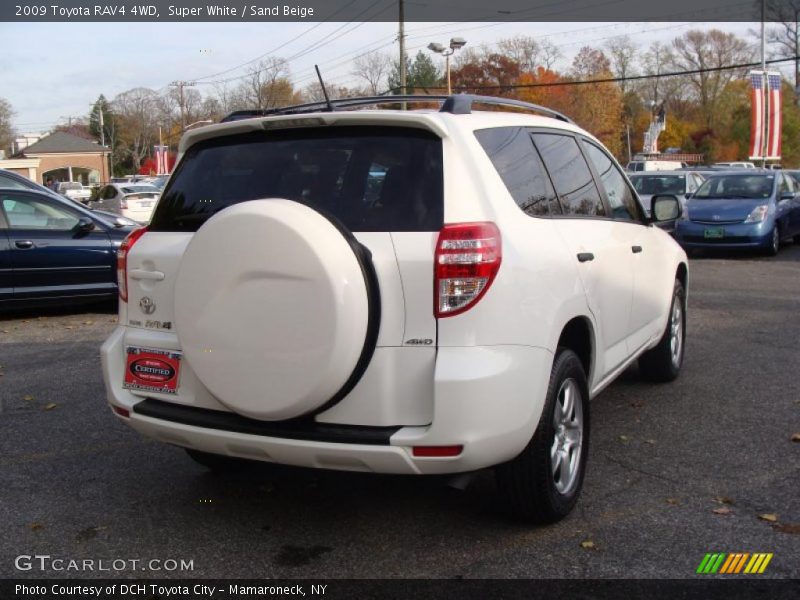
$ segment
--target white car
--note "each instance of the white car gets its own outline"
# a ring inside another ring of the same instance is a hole
[[[91,191],[89,187],[85,187],[79,182],[60,182],[58,185],[57,192],[62,195],[74,201],[85,205],[89,200],[91,196]]]
[[[202,128],[183,136],[180,160],[148,227],[133,232],[119,250],[120,323],[101,349],[108,402],[119,419],[148,437],[185,448],[196,461],[216,469],[243,458],[315,468],[409,474],[462,473],[495,466],[500,493],[515,516],[540,523],[562,519],[575,505],[582,485],[589,443],[589,401],[638,358],[641,372],[651,380],[668,381],[677,378],[683,359],[688,272],[686,255],[665,231],[648,220],[623,171],[598,140],[552,110],[507,100],[458,95],[444,100],[441,111],[324,110],[324,105],[302,106]],[[677,198],[655,197],[655,213],[668,224],[681,214]],[[472,111],[480,103],[528,109],[535,114]],[[371,99],[333,101],[340,108],[376,103]]]
[[[160,189],[152,185],[143,183],[122,184],[109,184],[101,188],[98,192],[96,199],[89,203],[90,208],[111,212],[140,223],[148,223],[161,193]]]
[[[696,191],[705,179],[701,174],[689,171],[657,171],[655,172],[645,172],[631,173],[629,176],[632,183],[641,200],[647,216],[650,216],[650,203],[653,196],[658,195],[675,195],[681,203],[684,213],[688,197]]]

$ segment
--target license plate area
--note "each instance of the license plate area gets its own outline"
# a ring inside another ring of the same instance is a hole
[[[704,237],[707,239],[720,239],[724,237],[724,228],[720,227],[708,227],[710,228],[705,228],[704,233]]]
[[[126,346],[126,365],[123,383],[124,388],[134,390],[172,394],[176,394],[179,382],[181,353],[178,351],[163,350]]]

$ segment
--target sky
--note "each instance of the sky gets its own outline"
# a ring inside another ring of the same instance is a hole
[[[315,80],[313,65],[318,63],[326,83],[354,86],[360,83],[351,73],[353,56],[375,49],[397,55],[397,23],[69,23],[0,23],[2,85],[0,95],[10,102],[15,112],[14,123],[18,133],[46,131],[70,118],[85,117],[101,92],[109,99],[136,86],[162,91],[174,80],[214,81],[243,75],[247,68],[230,69],[265,54],[288,59],[293,81],[301,88]],[[412,56],[432,42],[447,44],[452,36],[464,37],[469,47],[495,43],[500,39],[523,33],[538,40],[546,38],[558,46],[565,57],[557,67],[567,68],[576,52],[584,45],[602,47],[614,36],[627,35],[644,50],[653,41],[668,42],[691,29],[716,27],[755,40],[747,31],[758,28],[755,24],[739,23],[407,23],[407,52]],[[196,86],[203,94],[214,91],[211,85]]]

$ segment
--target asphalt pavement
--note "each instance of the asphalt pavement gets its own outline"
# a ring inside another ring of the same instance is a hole
[[[0,577],[403,577],[692,578],[706,552],[766,552],[774,555],[762,577],[800,577],[800,443],[791,440],[800,430],[800,246],[787,245],[776,259],[745,255],[703,257],[691,260],[687,352],[682,374],[675,383],[656,385],[641,381],[635,366],[593,401],[590,457],[583,494],[574,513],[558,525],[535,527],[509,521],[497,506],[491,472],[477,473],[465,491],[448,486],[445,478],[387,476],[294,469],[267,465],[229,476],[214,476],[190,460],[181,449],[143,439],[116,420],[106,406],[97,348],[116,324],[115,307],[31,312],[0,316]],[[138,560],[136,567],[102,572],[44,569],[17,570],[18,556],[36,555],[92,561],[95,566]],[[191,562],[192,570],[140,570],[153,558],[172,568],[170,560]]]

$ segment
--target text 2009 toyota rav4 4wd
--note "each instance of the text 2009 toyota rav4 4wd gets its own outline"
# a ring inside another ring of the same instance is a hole
[[[676,378],[683,359],[687,280],[687,257],[665,231],[649,222],[623,171],[598,140],[557,113],[527,104],[528,112],[472,111],[473,104],[513,104],[507,100],[453,95],[437,110],[347,110],[370,100],[344,100],[330,113],[318,106],[291,107],[270,116],[234,115],[235,120],[187,133],[181,144],[182,156],[148,227],[132,233],[119,251],[120,323],[101,350],[109,403],[119,418],[146,436],[186,448],[198,462],[215,467],[242,458],[318,468],[413,474],[459,473],[494,466],[500,494],[517,517],[548,523],[564,517],[576,503],[585,471],[590,433],[589,400],[637,358],[643,375],[662,382]],[[667,221],[680,216],[676,197],[654,197],[653,213]]]

